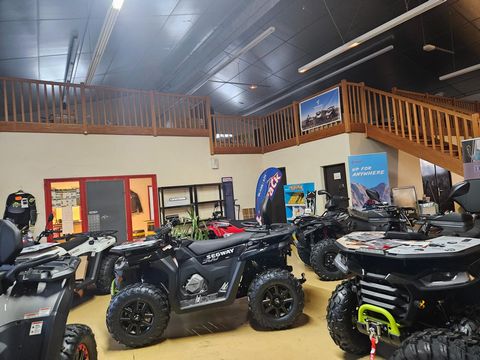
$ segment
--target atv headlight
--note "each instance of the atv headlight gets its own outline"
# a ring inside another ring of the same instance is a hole
[[[421,278],[420,280],[425,286],[430,287],[436,287],[447,286],[460,285],[465,284],[476,279],[472,275],[465,271],[460,272],[438,272],[427,275]]]

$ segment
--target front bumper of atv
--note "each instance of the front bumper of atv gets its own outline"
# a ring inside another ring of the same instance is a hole
[[[401,325],[398,324],[392,314],[386,309],[370,304],[363,304],[358,308],[357,328],[360,332],[370,336],[372,335],[372,331],[379,340],[396,346],[400,346],[402,341],[401,329]]]

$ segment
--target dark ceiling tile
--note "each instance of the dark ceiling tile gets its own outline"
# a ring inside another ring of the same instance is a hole
[[[52,20],[53,19],[64,19],[87,18],[89,11],[89,1],[71,1],[65,2],[65,0],[50,0],[46,1],[38,1],[39,7],[39,18]]]
[[[124,4],[120,12],[126,15],[124,16],[140,17],[157,16],[161,15],[166,16],[170,15],[177,4],[179,0],[138,0],[134,1],[130,0],[125,0]]]
[[[273,33],[257,45],[252,49],[240,57],[241,59],[253,64],[254,63],[267,54],[277,48],[285,42],[282,40]]]
[[[37,18],[37,0],[18,0],[10,1],[4,0],[0,2],[0,21],[26,20],[31,20]]]
[[[11,22],[0,22],[0,34],[1,38],[0,45],[0,59],[18,58],[27,57],[35,57],[38,55],[37,48],[37,25],[35,21],[13,21]]]
[[[250,64],[240,59],[236,59],[220,71],[214,75],[218,78],[224,81],[228,81],[235,77],[246,69],[250,66]],[[228,54],[225,58],[229,58]]]
[[[195,14],[201,14],[205,13],[215,0],[180,0],[177,4],[172,13],[172,14],[176,15]]]
[[[39,48],[40,56],[45,56],[67,54],[73,36],[77,36],[81,42],[81,40],[85,31],[87,21],[83,18],[78,20],[43,20],[39,21],[39,38],[40,44]]]
[[[39,61],[40,73],[40,79],[48,81],[53,81],[57,79],[64,79],[65,72],[67,61],[67,55],[44,56],[39,58],[40,62]]]
[[[274,50],[254,64],[261,67],[264,66],[270,71],[274,73],[278,71],[299,59],[305,56],[305,52],[298,48],[288,43],[284,43],[284,44]]]
[[[0,60],[0,76],[7,77],[14,77],[32,79],[39,79],[38,68],[38,58],[23,58],[25,59],[4,60]]]

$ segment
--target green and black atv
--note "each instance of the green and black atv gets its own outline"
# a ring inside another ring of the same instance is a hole
[[[408,359],[403,356],[406,345],[412,354],[419,351],[426,356],[410,358],[433,359],[465,359],[470,357],[435,357],[432,352],[434,348],[428,341],[440,338],[446,340],[451,332],[474,336],[480,329],[480,307],[478,303],[480,298],[480,238],[456,236],[443,236],[431,239],[414,233],[390,232],[355,232],[336,240],[341,252],[335,259],[335,265],[350,277],[337,287],[329,301],[327,311],[327,321],[330,334],[335,343],[344,351],[359,355],[369,354],[373,342],[385,342],[399,347],[405,345],[394,354],[394,359]],[[469,180],[453,186],[451,197],[467,212],[458,221],[470,220],[471,215],[480,213],[480,180]],[[447,352],[447,347],[443,345],[439,351]]]

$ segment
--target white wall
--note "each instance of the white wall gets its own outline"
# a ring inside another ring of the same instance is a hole
[[[242,208],[254,206],[254,195],[257,178],[262,168],[261,155],[217,155],[220,167],[217,171],[210,168],[209,138],[132,136],[56,134],[4,133],[0,133],[0,198],[3,203],[9,193],[22,189],[33,194],[37,200],[37,207],[40,214],[36,230],[44,228],[45,212],[43,180],[47,178],[147,174],[157,174],[158,186],[213,182],[219,182],[222,176],[233,176],[235,196]],[[4,204],[0,203],[0,208],[3,216]]]

